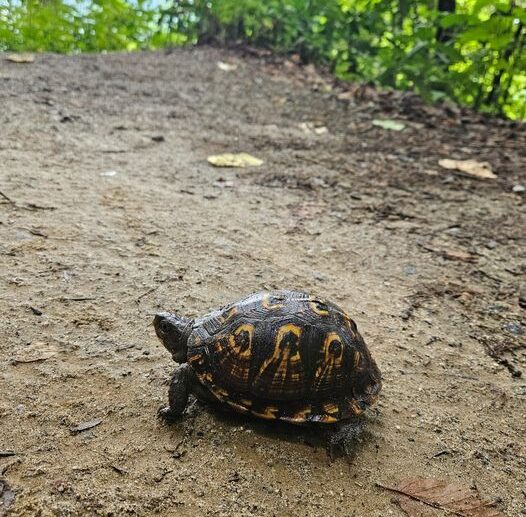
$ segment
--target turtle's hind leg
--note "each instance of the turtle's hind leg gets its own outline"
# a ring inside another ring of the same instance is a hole
[[[332,431],[328,438],[327,447],[327,452],[331,459],[333,459],[340,455],[352,456],[357,447],[361,442],[361,436],[364,430],[364,422],[362,418],[354,418],[338,425],[336,429]]]
[[[193,377],[191,367],[187,364],[181,364],[175,371],[170,382],[169,393],[168,397],[169,405],[160,409],[158,413],[159,417],[170,423],[176,421],[183,413],[187,405],[191,390]]]

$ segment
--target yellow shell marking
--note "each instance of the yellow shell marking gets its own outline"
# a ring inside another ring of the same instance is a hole
[[[247,413],[249,409],[244,406],[231,401],[226,401],[228,405],[234,409],[234,410],[239,412],[242,413]]]
[[[229,343],[230,347],[234,350],[239,357],[243,359],[249,359],[251,355],[251,350],[254,331],[254,326],[250,324],[241,324],[229,337]],[[244,343],[240,343],[236,342],[236,337],[240,336],[241,332],[246,332],[248,335],[248,346],[243,350]]]
[[[301,329],[297,325],[291,324],[286,324],[279,328],[275,340],[274,354],[264,361],[254,382],[256,385],[261,381],[261,386],[264,382],[261,378],[268,373],[271,379],[272,385],[269,389],[271,391],[281,391],[285,386],[288,388],[295,387],[298,391],[302,391],[303,369],[298,347],[286,346],[282,347],[283,340],[292,333],[299,341],[301,334]]]
[[[223,315],[221,319],[223,324],[229,321],[235,316],[237,315],[238,311],[238,309],[234,306],[233,306]]]
[[[269,406],[264,407],[263,412],[257,412],[253,410],[250,412],[254,415],[265,419],[277,419],[278,409],[276,406],[269,405]]]
[[[334,413],[338,413],[339,409],[338,405],[334,403],[327,403],[323,405],[324,412],[330,415],[333,415]]]
[[[263,307],[270,310],[277,309],[283,307],[283,303],[282,301],[278,301],[273,303],[271,302],[271,298],[273,298],[271,294],[267,293],[263,297],[261,302]]]
[[[337,333],[331,332],[326,335],[322,349],[323,357],[319,362],[315,372],[313,387],[317,389],[323,384],[331,384],[331,378],[334,377],[336,371],[341,368],[343,355],[343,344],[341,338]],[[340,344],[335,346],[334,343]]]
[[[323,308],[327,306],[322,302],[318,300],[314,299],[312,299],[308,302],[311,309],[314,312],[319,315],[325,316],[329,314],[329,312],[328,308]]]
[[[291,422],[304,422],[312,412],[311,407],[309,406],[297,412],[292,416],[286,419],[287,420]]]
[[[213,343],[213,351],[220,366],[221,375],[226,376],[230,379],[236,389],[242,391],[248,389],[249,373],[250,368],[251,354],[254,332],[254,326],[250,324],[241,324],[231,334],[222,336]]]
[[[357,369],[358,369],[361,359],[361,355],[359,351],[356,350],[354,353],[354,368]]]
[[[353,327],[353,323],[354,323],[350,317],[346,314],[345,314],[344,318],[346,327],[353,338],[355,338],[355,331]]]
[[[203,364],[204,360],[203,356],[200,354],[197,355],[189,358],[188,362],[191,364],[199,364],[199,365]]]
[[[227,399],[228,399],[229,395],[229,393],[224,389],[220,387],[215,387],[213,391],[220,397],[218,398]]]
[[[356,415],[363,413],[363,409],[361,407],[356,401],[352,401],[350,405],[351,405],[352,412]]]
[[[328,415],[324,415],[319,418],[321,419],[317,420],[321,423],[325,423],[329,424],[330,423],[334,423],[338,421],[339,420],[335,417]]]

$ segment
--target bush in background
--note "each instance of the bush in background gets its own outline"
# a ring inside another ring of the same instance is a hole
[[[435,0],[411,2],[403,0],[187,0],[164,2],[149,0],[99,0],[89,1],[33,0],[4,2],[0,0],[0,49],[61,52],[150,49],[176,45],[211,43],[219,44],[244,43],[288,54],[297,53],[302,61],[326,65],[340,79],[363,81],[400,89],[413,89],[430,101],[448,98],[481,111],[526,120],[526,0]]]

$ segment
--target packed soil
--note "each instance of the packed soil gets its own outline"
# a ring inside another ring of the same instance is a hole
[[[409,477],[435,478],[475,488],[507,516],[526,514],[526,374],[524,262],[526,158],[526,130],[520,124],[482,117],[451,105],[427,106],[415,95],[333,83],[323,73],[290,61],[250,52],[197,48],[170,52],[68,56],[38,55],[31,64],[12,63],[0,56],[0,367],[0,514],[25,515],[382,516],[405,515],[392,493],[379,485],[394,486]],[[196,402],[176,424],[164,425],[155,415],[166,400],[168,380],[175,365],[155,335],[150,321],[159,309],[195,316],[255,291],[277,288],[301,289],[337,302],[353,316],[383,374],[383,389],[376,407],[366,411],[366,430],[349,455],[327,456],[323,431],[283,425],[223,413]],[[214,168],[206,157],[227,152],[247,152],[265,161],[260,167]],[[439,166],[442,159],[487,161],[497,178],[487,180]],[[374,125],[373,120],[395,119],[406,124],[401,132]]]

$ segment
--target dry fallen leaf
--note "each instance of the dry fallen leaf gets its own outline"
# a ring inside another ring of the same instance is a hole
[[[14,357],[11,362],[14,365],[27,363],[42,362],[56,355],[57,351],[56,347],[47,343],[35,341],[19,354]]]
[[[493,501],[482,499],[477,490],[469,487],[431,478],[410,478],[401,481],[397,486],[389,486],[378,483],[376,484],[383,488],[435,508],[439,508],[451,514],[461,517],[505,517],[503,513],[492,507]],[[400,505],[409,517],[420,517],[423,513],[418,505],[404,504],[407,500]]]
[[[337,94],[337,98],[340,100],[344,101],[351,100],[355,97],[355,92],[350,90],[346,91],[344,91],[340,93]]]
[[[236,167],[259,166],[263,164],[263,160],[261,160],[247,153],[225,153],[225,154],[209,156],[207,159],[209,163],[217,167]]]
[[[307,81],[312,84],[318,89],[325,92],[329,92],[332,91],[332,85],[323,78],[318,72],[316,68],[312,63],[303,67],[304,75]]]
[[[427,244],[423,243],[419,245],[424,249],[431,252],[436,253],[442,256],[446,259],[467,262],[477,262],[477,256],[473,255],[468,252],[461,250],[449,248],[444,248],[438,247],[432,244]]]
[[[410,517],[435,517],[439,515],[443,515],[443,512],[432,507],[420,501],[403,496],[395,497],[393,502],[396,502],[405,513]]]
[[[444,249],[441,253],[443,257],[450,260],[454,260],[466,262],[474,262],[477,260],[475,256],[469,253],[460,250],[448,249]]]
[[[7,60],[16,63],[33,63],[35,59],[33,54],[25,53],[17,53],[15,54],[8,54],[6,57]]]
[[[372,122],[373,125],[385,129],[389,130],[400,131],[404,129],[406,127],[405,124],[399,121],[388,119],[374,119]]]
[[[479,162],[475,160],[463,160],[441,159],[438,163],[443,168],[451,170],[457,170],[478,178],[487,179],[493,179],[498,177],[492,172],[490,164],[486,162]]]
[[[238,66],[237,64],[233,64],[220,61],[218,61],[217,64],[218,68],[222,70],[222,71],[229,72],[236,70]]]
[[[70,427],[70,431],[72,434],[76,434],[90,429],[95,427],[101,424],[102,423],[102,419],[96,419],[90,421],[84,422],[76,426],[74,426]]]
[[[314,123],[310,122],[303,122],[297,125],[301,129],[306,133],[311,134],[313,133],[317,135],[322,135],[328,133],[328,128],[325,126],[316,126]]]

